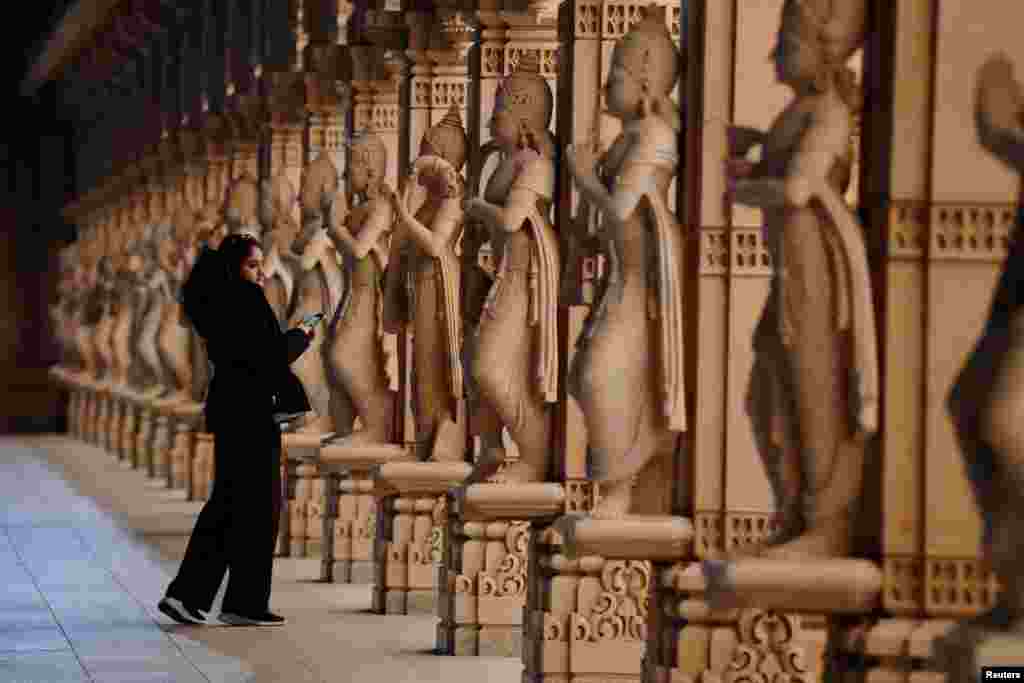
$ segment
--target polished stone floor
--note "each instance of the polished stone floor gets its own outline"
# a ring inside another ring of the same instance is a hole
[[[370,587],[319,584],[317,559],[277,559],[272,607],[290,621],[280,629],[179,626],[156,611],[156,605],[177,566],[199,507],[90,445],[57,436],[0,439],[0,624],[0,683],[61,683],[65,681],[127,682],[233,682],[288,683],[362,681],[397,683],[417,681],[481,681],[513,683],[521,678],[521,664],[517,659],[440,657],[433,654],[435,619],[428,616],[380,616],[369,613]]]

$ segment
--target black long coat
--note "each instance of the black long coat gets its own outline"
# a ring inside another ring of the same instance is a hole
[[[227,274],[216,252],[206,249],[201,253],[183,290],[185,312],[207,344],[208,354],[214,369],[205,401],[206,426],[211,433],[228,424],[238,425],[254,419],[263,419],[279,413],[293,414],[307,412],[311,407],[300,381],[289,367],[309,346],[310,338],[300,328],[282,332],[275,315],[260,286]]]

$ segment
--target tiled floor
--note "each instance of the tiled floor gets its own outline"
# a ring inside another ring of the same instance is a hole
[[[272,607],[290,619],[286,627],[269,629],[179,626],[154,609],[178,564],[199,505],[185,502],[179,492],[169,492],[92,446],[60,437],[0,438],[0,621],[0,683],[123,682],[329,682],[481,681],[514,683],[521,678],[521,663],[515,659],[438,657],[432,654],[435,618],[371,615],[369,587],[317,583],[318,560],[277,560]]]

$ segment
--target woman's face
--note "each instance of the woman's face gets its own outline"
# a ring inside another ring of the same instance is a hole
[[[243,279],[263,287],[264,282],[263,259],[264,257],[262,249],[257,246],[253,245],[250,249],[248,256],[243,261],[241,265],[241,275]]]

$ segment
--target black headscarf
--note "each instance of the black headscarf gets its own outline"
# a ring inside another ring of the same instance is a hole
[[[247,234],[233,234],[224,238],[217,250],[213,250],[204,245],[182,289],[182,302],[185,314],[202,338],[209,340],[217,318],[221,313],[218,306],[228,292],[244,282],[241,275],[241,267],[253,247],[263,248],[258,240]]]

